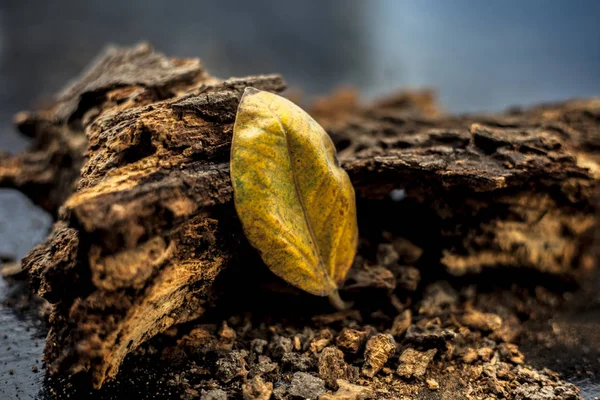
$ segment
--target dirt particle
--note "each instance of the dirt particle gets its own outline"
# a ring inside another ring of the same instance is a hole
[[[399,359],[400,363],[396,371],[397,375],[407,378],[421,377],[425,375],[428,366],[431,361],[437,352],[437,349],[431,349],[424,352],[419,351],[409,348],[404,350]]]
[[[491,347],[484,347],[477,350],[477,351],[479,358],[486,362],[491,360],[495,352],[494,351]]]
[[[299,397],[305,399],[317,399],[326,392],[324,380],[304,372],[296,372],[293,376],[288,392],[293,397]]]
[[[269,373],[277,369],[278,364],[274,362],[267,356],[259,355],[258,359],[252,370],[253,374],[259,374],[257,375],[265,374]]]
[[[412,322],[412,313],[410,309],[407,309],[401,313],[397,316],[395,318],[392,325],[390,332],[395,338],[399,339],[408,329]]]
[[[524,355],[520,352],[518,348],[515,344],[507,343],[501,343],[498,347],[502,359],[507,360],[515,364],[523,364],[525,360]]]
[[[542,400],[565,399],[576,399],[580,397],[574,388],[568,388],[565,390],[562,388],[557,388],[550,386],[544,386],[540,387],[539,385],[526,383],[517,387],[514,392],[514,398],[517,400]]]
[[[227,400],[227,396],[226,392],[220,389],[211,389],[213,390],[203,391],[200,400]]]
[[[419,313],[424,315],[433,316],[442,313],[447,308],[453,305],[457,304],[459,297],[457,292],[446,282],[436,282],[426,287],[424,296],[419,309]]]
[[[392,270],[395,273],[398,287],[410,291],[416,291],[421,278],[420,270],[414,267],[410,266],[400,266],[398,267],[393,267]]]
[[[192,388],[188,387],[189,388],[186,388],[181,396],[181,399],[184,400],[192,400],[200,398],[200,393],[196,390]]]
[[[269,348],[269,353],[273,358],[277,359],[281,359],[284,354],[292,352],[293,346],[291,339],[284,337],[280,336],[276,336],[273,340],[269,345],[268,350]]]
[[[267,347],[268,343],[266,340],[262,339],[253,339],[250,344],[250,346],[251,350],[258,354],[263,354],[265,348]]]
[[[326,394],[321,396],[319,400],[365,400],[374,398],[374,394],[372,389],[368,387],[352,384],[347,381],[339,378],[336,382],[339,388],[336,393],[332,394]]]
[[[396,287],[396,280],[393,273],[388,268],[376,265],[374,266],[365,266],[361,268],[354,268],[350,270],[345,287],[348,290],[367,289],[365,288],[374,289],[378,289],[388,291],[393,291]]]
[[[281,384],[273,389],[273,394],[272,392],[273,397],[277,400],[281,400],[289,398],[287,397],[289,385],[285,384]]]
[[[269,400],[273,392],[273,383],[269,382],[264,382],[260,376],[255,376],[253,379],[249,380],[242,385],[242,391],[244,400]]]
[[[515,341],[520,334],[520,326],[511,325],[504,323],[500,328],[493,331],[489,336],[492,339],[496,341],[510,343]]]
[[[316,315],[312,318],[313,322],[319,325],[330,325],[336,322],[340,322],[346,320],[350,320],[361,321],[362,317],[359,310],[355,309],[346,309],[348,310],[338,311],[333,313]]]
[[[399,255],[393,245],[389,243],[380,243],[377,248],[376,258],[378,263],[379,264],[385,267],[389,266],[396,263],[399,259]]]
[[[462,359],[464,363],[468,364],[472,364],[473,363],[477,360],[479,356],[477,351],[475,349],[469,348],[467,349],[466,349],[462,355]]]
[[[209,331],[203,328],[195,328],[178,340],[177,341],[175,346],[165,348],[162,353],[162,359],[171,362],[179,362],[186,359],[191,355],[212,351],[216,348],[217,340]]]
[[[439,388],[439,384],[437,380],[433,379],[426,379],[426,383],[428,388],[431,390],[438,390]]]
[[[428,325],[427,327],[423,327],[413,324],[408,329],[405,335],[405,341],[417,345],[427,348],[437,348],[441,350],[445,350],[449,348],[450,343],[449,342],[456,337],[456,333],[450,330],[441,328],[437,325]]]
[[[333,338],[332,332],[328,329],[324,329],[319,332],[316,338],[312,340],[310,344],[310,351],[315,354],[320,352],[324,348],[330,344]]]
[[[241,351],[232,351],[227,353],[216,362],[216,375],[222,382],[227,383],[236,378],[246,376],[248,372],[245,358],[247,355],[247,351],[243,350]]]
[[[369,377],[373,377],[385,364],[394,353],[396,349],[396,344],[394,338],[388,334],[377,334],[368,340],[364,354],[365,360],[362,370],[362,374]]]
[[[307,354],[302,354],[290,352],[285,354],[282,358],[282,364],[287,367],[289,367],[293,370],[306,372],[311,370],[315,368],[316,360]]]
[[[217,347],[221,350],[232,350],[236,337],[236,331],[229,327],[227,323],[224,321],[218,333],[219,338]]]
[[[295,335],[293,339],[293,348],[295,351],[299,351],[302,349],[302,345],[300,337],[297,335]]]
[[[334,389],[337,389],[337,385],[336,380],[345,378],[347,379],[351,378],[352,373],[352,369],[348,366],[344,360],[344,355],[342,351],[332,345],[324,349],[319,356],[318,365],[319,376],[325,381],[327,386]]]
[[[414,265],[421,257],[423,253],[423,250],[407,239],[399,237],[394,239],[392,243],[399,257],[398,260],[399,263],[409,265]]]
[[[470,328],[479,330],[485,332],[489,332],[494,331],[501,328],[503,323],[501,317],[496,314],[490,313],[486,313],[476,310],[470,310],[462,316],[461,321],[462,323]]]
[[[365,342],[366,336],[365,332],[360,331],[355,329],[348,328],[344,328],[338,336],[336,340],[337,346],[345,352],[348,353],[355,354],[359,352]]]
[[[518,378],[521,382],[530,382],[537,383],[541,381],[541,377],[539,373],[538,372],[528,368],[519,365],[516,369],[516,373]]]

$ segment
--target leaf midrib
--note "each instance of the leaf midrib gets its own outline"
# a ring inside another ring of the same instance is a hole
[[[321,272],[326,281],[333,286],[336,286],[329,274],[321,254],[316,237],[311,224],[309,220],[305,205],[299,189],[290,143],[287,129],[285,129],[283,123],[277,113],[271,108],[270,104],[266,104],[269,110],[274,116],[278,123],[282,132],[283,132],[286,142],[286,149],[287,151],[296,195],[300,204],[304,219],[309,231],[310,238],[316,251]],[[294,118],[293,113],[290,112],[291,118]]]

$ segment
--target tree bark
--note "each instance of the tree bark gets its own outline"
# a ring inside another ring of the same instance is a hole
[[[279,93],[286,87],[279,75],[257,76],[220,80],[209,75],[197,60],[168,59],[144,45],[131,49],[110,49],[68,89],[62,92],[51,108],[16,116],[20,131],[34,138],[31,151],[16,155],[0,154],[0,185],[19,189],[58,218],[50,237],[23,260],[37,292],[54,304],[45,354],[49,372],[89,373],[96,388],[115,376],[125,356],[145,341],[174,325],[199,317],[229,285],[225,271],[253,254],[244,238],[233,208],[228,164],[233,124],[238,102],[246,86]],[[586,249],[595,225],[595,192],[600,172],[600,100],[579,100],[487,115],[446,116],[439,112],[430,93],[403,93],[363,106],[352,93],[340,92],[315,103],[310,111],[331,135],[356,190],[362,238],[368,239],[377,232],[393,228],[425,250],[429,260],[455,276],[497,267],[532,271],[575,279],[593,267],[593,257]]]

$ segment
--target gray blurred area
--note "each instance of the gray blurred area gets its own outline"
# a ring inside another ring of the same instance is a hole
[[[587,96],[600,95],[600,1],[506,0],[501,2],[458,0],[431,0],[411,1],[389,0],[284,1],[268,0],[169,1],[157,0],[0,0],[0,150],[17,152],[28,143],[13,131],[11,121],[14,113],[43,103],[75,76],[107,44],[130,45],[145,40],[166,54],[179,57],[200,57],[211,73],[221,77],[276,72],[309,97],[324,94],[341,85],[355,85],[365,96],[374,97],[396,88],[428,86],[438,90],[444,109],[453,112],[499,110],[509,106]],[[38,366],[44,342],[35,326],[36,318],[17,313],[1,304],[14,288],[0,278],[0,398],[47,398],[42,389],[42,373],[32,373],[32,366]],[[0,256],[17,260],[46,235],[51,223],[50,218],[15,191],[0,190]]]
[[[374,1],[353,0],[284,2],[273,0],[168,1],[160,0],[116,0],[94,1],[70,0],[1,0],[0,8],[0,148],[18,149],[25,143],[9,133],[11,116],[17,111],[32,107],[48,98],[72,78],[108,43],[128,45],[145,39],[166,54],[182,57],[200,57],[212,73],[222,77],[257,73],[278,72],[309,96],[323,94],[342,84],[354,85],[369,97],[384,93],[394,88],[429,86],[438,90],[446,110],[458,112],[501,109],[513,105],[600,94],[600,2],[593,0],[566,1],[544,0],[485,2],[472,0]]]

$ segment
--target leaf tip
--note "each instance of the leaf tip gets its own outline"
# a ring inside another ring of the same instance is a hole
[[[243,94],[242,98],[248,96],[256,94],[261,92],[261,91],[253,87],[246,87]]]

